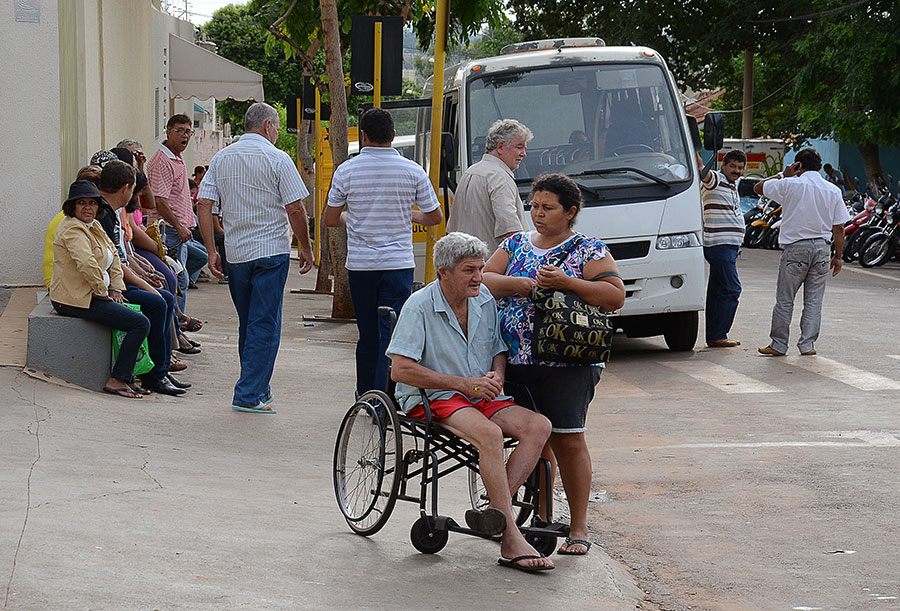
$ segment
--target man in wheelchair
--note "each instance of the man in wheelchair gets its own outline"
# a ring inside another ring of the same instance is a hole
[[[391,378],[397,382],[396,396],[403,411],[409,416],[425,417],[420,390],[425,389],[434,421],[439,421],[441,426],[475,446],[479,454],[479,470],[491,504],[484,511],[470,510],[466,513],[467,526],[485,534],[502,534],[500,565],[530,572],[553,569],[553,563],[530,545],[516,526],[511,498],[532,471],[551,432],[550,422],[543,416],[516,404],[503,392],[507,347],[501,338],[496,302],[486,287],[482,287],[482,273],[489,251],[481,240],[465,233],[453,232],[440,239],[434,247],[434,262],[439,278],[411,296],[402,309],[387,350],[392,362]],[[516,439],[518,443],[504,465],[504,436]]]

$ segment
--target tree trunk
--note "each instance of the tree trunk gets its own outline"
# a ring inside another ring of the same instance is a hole
[[[869,191],[875,194],[876,190],[872,186],[877,186],[879,190],[885,187],[887,183],[880,160],[879,145],[868,142],[861,142],[857,145],[864,164],[866,179],[866,184]]]
[[[326,71],[328,78],[331,109],[329,136],[334,170],[348,158],[348,117],[346,93],[343,71],[339,23],[336,0],[320,0],[323,36],[325,41]],[[345,267],[347,252],[347,236],[345,228],[333,228],[327,232],[335,283],[333,299],[332,318],[341,319],[355,318],[350,296],[347,271]]]

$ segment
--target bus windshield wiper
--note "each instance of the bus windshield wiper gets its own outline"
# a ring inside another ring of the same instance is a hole
[[[605,168],[588,170],[569,176],[573,178],[604,175],[611,174],[634,173],[649,179],[667,188],[671,188],[671,184],[664,180],[645,171],[638,168],[628,167],[620,167],[616,168]]]

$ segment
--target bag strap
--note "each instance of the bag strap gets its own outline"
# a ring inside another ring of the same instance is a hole
[[[566,260],[578,246],[580,246],[584,239],[580,236],[577,236],[576,239],[559,254],[554,265],[556,267],[561,268],[562,265]]]
[[[621,279],[621,275],[619,273],[611,271],[607,271],[599,274],[587,280],[592,281],[597,280],[602,278],[607,277],[613,276]]]

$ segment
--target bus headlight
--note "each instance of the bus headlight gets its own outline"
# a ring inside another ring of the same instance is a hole
[[[661,250],[676,249],[700,246],[699,240],[694,233],[688,233],[684,234],[676,234],[659,236],[656,243],[657,250]]]

